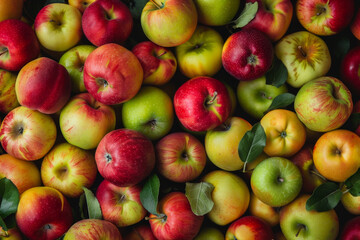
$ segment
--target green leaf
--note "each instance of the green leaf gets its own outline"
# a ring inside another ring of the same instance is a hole
[[[278,87],[282,86],[287,80],[288,76],[288,72],[286,67],[281,60],[274,56],[274,57],[271,68],[269,70],[265,75],[266,77],[266,84],[271,85]]]
[[[306,204],[306,210],[311,211],[311,210],[315,210],[319,212],[327,211],[332,209],[335,208],[341,199],[343,193],[342,192],[339,187],[339,185],[333,182],[325,182],[316,188],[313,193],[307,201]]]
[[[188,199],[193,213],[198,216],[202,216],[206,214],[211,211],[214,205],[214,203],[212,200],[211,194],[214,188],[215,187],[211,184],[206,182],[195,183],[191,183],[187,182],[186,185],[185,190],[185,194],[187,198]]]
[[[0,215],[0,226],[4,231],[8,231],[8,229],[2,217]]]
[[[357,172],[350,177],[345,181],[345,185],[350,193],[351,195],[356,196],[354,197],[360,196],[360,169],[358,169]]]
[[[160,186],[160,181],[157,175],[156,174],[152,174],[147,180],[144,185],[140,193],[140,200],[144,208],[149,212],[153,214],[158,215],[157,207],[158,203],[159,192]]]
[[[1,189],[1,193],[0,197],[1,201],[0,206],[0,215],[3,219],[17,211],[17,209],[19,201],[19,192],[17,188],[13,183],[12,181],[6,178],[2,178],[0,181]]]
[[[102,219],[102,213],[99,202],[91,190],[90,190],[85,187],[83,187],[84,193],[81,197],[79,202],[80,206],[80,208],[82,208],[81,205],[82,207],[85,201],[86,201],[88,216],[89,219]],[[85,218],[85,215],[82,214],[82,217]]]
[[[263,113],[265,114],[272,110],[281,108],[285,108],[289,105],[293,103],[295,99],[295,95],[290,93],[284,93],[275,97],[272,102],[268,109]]]
[[[244,8],[239,17],[235,20],[234,21],[235,25],[233,27],[234,29],[239,28],[241,28],[248,24],[250,21],[254,19],[258,10],[258,2],[250,3],[251,2],[247,3],[246,3]]]
[[[240,159],[244,162],[244,166],[243,170],[245,173],[246,165],[246,164],[253,161],[262,153],[264,148],[266,144],[266,135],[264,130],[260,123],[256,123],[252,128],[251,130],[247,131],[243,137],[240,141],[238,147],[238,152]]]

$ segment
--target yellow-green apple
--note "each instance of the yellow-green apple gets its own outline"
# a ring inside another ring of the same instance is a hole
[[[293,15],[293,5],[291,0],[246,0],[246,3],[258,3],[258,10],[254,18],[248,24],[243,27],[243,29],[250,28],[254,28],[259,30],[265,33],[271,40],[275,42],[282,38],[287,31],[290,25]]]
[[[187,182],[196,179],[203,171],[207,162],[205,149],[201,141],[189,133],[183,132],[173,132],[168,134],[159,140],[155,145],[156,161],[156,171],[169,180],[176,182]]]
[[[113,184],[106,180],[103,180],[97,188],[96,193],[96,198],[98,199],[101,209],[104,220],[108,220],[114,224],[118,227],[124,227],[128,226],[133,225],[143,220],[147,213],[140,200],[140,193],[142,189],[141,185],[136,185],[125,187],[120,187]]]
[[[83,219],[74,223],[68,230],[65,234],[63,240],[82,240],[84,239],[89,240],[121,240],[123,239],[121,235],[120,231],[115,225],[108,221],[100,219]]]
[[[8,19],[19,19],[22,17],[23,11],[23,6],[24,0],[2,0],[0,3],[0,22],[5,20]]]
[[[20,71],[17,76],[15,87],[16,95],[18,100],[21,105],[38,111],[47,114],[52,114],[57,112],[66,104],[70,97],[71,91],[71,81],[68,73],[65,67],[64,67],[54,60],[47,57],[39,57],[26,64]]]
[[[243,169],[244,162],[240,158],[238,152],[238,146],[241,140],[247,131],[251,131],[252,125],[248,121],[240,117],[233,116],[227,119],[224,123],[217,127],[213,129],[206,132],[204,143],[206,153],[210,161],[216,166],[221,169],[228,171],[234,171]]]
[[[79,9],[79,10],[82,14],[86,8],[91,4],[97,0],[68,0],[68,4]]]
[[[0,90],[1,88],[0,95],[0,112],[6,114],[12,110],[20,105],[17,99],[16,93],[15,90],[15,86],[17,75],[16,73],[12,72],[2,69],[0,69]]]
[[[296,15],[298,20],[303,27],[307,30],[317,35],[326,36],[337,34],[346,28],[350,23],[353,17],[355,7],[354,0],[345,0],[347,1],[339,0],[298,0],[296,3]]]
[[[305,194],[298,197],[291,203],[281,208],[280,213],[280,224],[281,230],[287,240],[307,239],[308,240],[336,240],[339,232],[339,219],[337,213],[334,209],[328,211],[320,212],[313,210],[310,211],[306,210],[306,203],[310,196]]]
[[[101,102],[108,105],[113,105],[122,103],[129,100],[136,95],[142,85],[143,79],[143,69],[138,59],[131,51],[120,45],[113,43],[108,43],[97,48],[89,54],[85,61],[84,68],[84,81],[85,87],[89,93],[93,95],[97,101]]]
[[[350,30],[355,37],[359,40],[360,40],[360,9],[358,9],[357,11],[356,9],[355,15],[352,21],[350,26]]]
[[[264,116],[265,112],[270,106],[274,98],[281,94],[288,92],[286,85],[284,84],[279,87],[274,86],[266,83],[266,76],[262,76],[258,78],[251,81],[239,81],[236,91],[237,99],[241,108],[247,113],[256,119],[259,120]]]
[[[40,43],[45,49],[56,52],[62,52],[68,50],[78,44],[82,38],[83,32],[81,24],[82,18],[81,12],[77,8],[65,3],[52,3],[44,6],[38,13],[34,21],[34,29],[37,37]]]
[[[24,22],[20,20],[16,19],[8,19],[0,22],[0,68],[10,71],[18,71],[26,64],[32,60],[38,57],[40,53],[40,47],[36,35],[31,26]]]
[[[345,85],[349,88],[354,90],[351,91],[354,96],[359,96],[360,94],[360,74],[359,70],[360,66],[360,46],[357,46],[348,51],[342,60],[340,68],[341,74],[341,79]]]
[[[200,230],[198,234],[194,239],[195,240],[224,240],[225,238],[224,234],[222,231],[217,228],[213,227],[209,227],[203,226]]]
[[[189,40],[175,47],[175,51],[179,69],[182,74],[189,78],[192,78],[198,76],[212,76],[219,72],[222,67],[222,50],[224,42],[222,37],[219,32],[212,28],[205,26],[199,25]]]
[[[134,226],[130,228],[129,232],[127,232],[123,239],[126,240],[157,240],[154,235],[149,224],[150,223],[145,222]]]
[[[174,47],[183,43],[190,39],[196,28],[197,24],[197,11],[193,0],[170,0],[164,1],[156,0],[152,0],[147,2],[142,11],[140,19],[142,30],[148,39],[158,45],[165,47]]]
[[[151,140],[157,140],[169,133],[173,125],[174,119],[174,112],[172,100],[166,92],[157,87],[151,86],[143,86],[140,90],[133,98],[123,104],[122,109],[122,123],[125,128],[135,130],[143,134]]]
[[[264,203],[252,192],[251,191],[250,201],[248,211],[251,216],[255,216],[260,218],[267,222],[270,226],[274,227],[278,225],[279,223],[279,210],[276,208]]]
[[[264,160],[257,165],[253,171],[251,178],[251,188],[253,192],[261,201],[270,206],[275,207],[280,207],[284,206],[294,200],[299,194],[301,190],[302,186],[302,177],[300,171],[296,165],[286,158],[280,157],[271,157]]]
[[[354,196],[349,192],[347,192],[343,194],[341,198],[341,203],[345,210],[348,212],[353,215],[360,215],[360,196]],[[345,186],[343,190],[346,191]]]
[[[155,150],[152,142],[141,133],[131,129],[120,128],[110,132],[103,137],[98,146],[95,153],[95,158],[99,172],[103,177],[103,178],[116,185],[124,187],[138,184],[147,177],[148,177],[154,168],[155,164]]]
[[[52,187],[58,190],[67,197],[75,198],[80,196],[83,192],[83,187],[90,188],[95,181],[97,173],[97,167],[95,161],[94,154],[92,153],[67,143],[59,143],[52,148],[49,153],[44,156],[41,165],[41,178],[44,185],[47,186]]]
[[[358,216],[351,218],[346,220],[346,221],[343,226],[343,227],[339,236],[339,240],[352,240],[359,239],[360,237],[360,216]]]
[[[222,26],[230,23],[230,22],[236,15],[239,9],[241,4],[241,0],[225,0],[221,1],[213,0],[193,0],[195,4],[197,10],[198,18],[198,22],[205,25],[212,26]]]
[[[62,236],[70,227],[73,223],[72,209],[68,201],[61,192],[53,188],[44,186],[40,186],[38,187],[34,187],[27,190],[21,194],[16,214],[15,216],[17,225],[22,233],[30,240],[41,240],[56,239]]]
[[[248,186],[242,178],[234,173],[222,170],[214,170],[207,173],[202,179],[202,181],[207,182],[213,185],[214,189],[211,194],[212,201],[215,203],[211,211],[206,215],[210,220],[218,225],[223,226],[228,224],[232,222],[242,216],[247,210],[249,205],[250,199],[250,194]]]
[[[174,75],[177,69],[177,61],[175,56],[170,48],[166,48],[158,45],[150,41],[143,41],[136,44],[132,49],[132,51],[139,60],[144,71],[143,84],[154,85],[162,85],[170,81]]]
[[[261,118],[260,123],[264,129],[266,136],[266,144],[264,148],[265,153],[270,156],[276,156],[289,157],[295,154],[302,148],[306,141],[306,129],[302,122],[300,121],[295,112],[285,109],[276,109],[267,113]]]
[[[72,97],[64,107],[60,110],[59,125],[62,134],[66,141],[73,145],[87,150],[96,148],[100,141],[106,134],[115,129],[116,119],[115,110],[111,106],[98,102],[90,93],[84,92],[86,93],[80,93]]]
[[[313,151],[313,160],[316,168],[322,176],[329,180],[337,182],[343,182],[351,176],[355,174],[360,166],[360,138],[358,135],[351,131],[343,129],[339,129],[330,131],[323,134],[316,142]]]
[[[231,223],[226,232],[225,239],[226,240],[248,239],[255,240],[266,240],[273,239],[274,235],[270,225],[259,217],[253,216],[244,216]]]
[[[96,49],[96,47],[91,45],[77,45],[64,53],[59,60],[59,63],[65,67],[68,72],[69,73],[72,85],[71,90],[75,93],[86,92],[86,88],[85,87],[83,78],[84,64],[87,57],[92,51]]]
[[[16,227],[11,228],[6,231],[4,231],[0,226],[0,240],[22,240],[23,238],[23,237],[19,229]]]
[[[159,216],[152,214],[149,215],[149,222],[154,235],[158,240],[181,239],[193,239],[198,233],[202,225],[205,216],[198,216],[193,213],[189,202],[187,198],[184,193],[180,192],[171,192],[162,197],[158,205]]]
[[[26,190],[30,188],[42,185],[40,176],[40,172],[38,168],[35,163],[19,159],[12,156],[8,154],[2,154],[0,157],[0,179],[5,177],[11,180],[17,188],[20,194]]]
[[[274,51],[272,43],[269,37],[259,30],[252,28],[243,29],[230,35],[226,40],[223,46],[222,53],[222,64],[227,73],[228,73],[236,79],[246,81],[253,80],[262,76],[270,69],[274,56]]]
[[[226,86],[220,81],[214,78],[205,76],[199,76],[186,81],[176,91],[174,97],[174,107],[177,118],[186,129],[197,132],[206,131],[215,128],[224,122],[229,116],[231,109],[231,100]]]
[[[319,132],[327,132],[341,127],[349,118],[353,110],[352,94],[342,81],[337,78],[329,76],[324,76],[312,80],[303,85],[299,90],[296,95],[294,103],[294,108],[299,119],[305,126],[311,130]]]
[[[325,75],[330,69],[331,65],[331,58],[329,49],[326,42],[319,37],[307,31],[299,31],[287,34],[283,38],[279,40],[275,46],[275,55],[280,59],[287,69],[288,74],[287,83],[294,88],[298,88],[307,82],[315,78]]]
[[[125,42],[129,36],[132,31],[133,25],[133,19],[130,11],[128,7],[122,1],[118,0],[97,0],[87,7],[83,13],[82,18],[82,27],[84,34],[89,41],[96,46],[100,46],[108,43],[112,43],[121,44]]]
[[[35,110],[32,110],[23,106],[19,106],[8,113],[2,121],[0,129],[0,142],[4,150],[9,154],[17,158],[30,161],[39,159],[45,156],[53,146],[56,140],[57,134],[57,130],[56,125],[52,117],[46,114],[41,113]]]

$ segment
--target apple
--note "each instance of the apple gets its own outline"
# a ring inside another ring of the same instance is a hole
[[[266,84],[266,76],[262,76],[258,78],[251,81],[239,81],[236,91],[237,100],[241,108],[247,113],[255,119],[260,120],[264,116],[265,112],[270,106],[274,98],[281,94],[288,92],[286,84],[284,84],[278,87],[272,85]]]
[[[356,101],[353,108],[353,113],[360,113],[360,99],[358,100],[356,100]],[[359,123],[355,130],[355,133],[360,136],[360,123]]]
[[[248,208],[250,200],[250,194],[249,189],[247,185],[243,179],[239,176],[233,173],[227,171],[221,170],[214,170],[205,174],[201,181],[207,182],[213,185],[214,189],[211,194],[212,201],[215,203],[211,211],[206,215],[211,221],[220,226],[224,226],[232,222],[240,217],[245,214]]]
[[[159,216],[151,214],[149,216],[149,222],[154,235],[158,240],[181,239],[193,239],[198,233],[202,225],[205,216],[198,216],[193,213],[189,202],[187,198],[184,193],[180,192],[170,192],[161,198],[158,206]]]
[[[151,140],[157,140],[168,134],[173,125],[174,119],[174,112],[172,100],[164,91],[157,87],[151,86],[143,86],[140,90],[133,98],[123,104],[122,109],[122,123],[125,128],[135,130],[143,134]]]
[[[8,19],[20,19],[23,13],[23,10],[24,0],[4,0],[0,2],[0,22],[5,20]]]
[[[69,74],[71,79],[72,86],[71,88],[73,93],[87,92],[85,87],[83,78],[84,70],[84,64],[87,57],[92,51],[96,49],[96,47],[91,45],[77,45],[64,53],[59,60],[59,63],[65,67]]]
[[[99,102],[89,93],[79,93],[71,98],[65,106],[60,111],[59,122],[59,126],[63,136],[66,140],[66,141],[75,146],[88,150],[96,148],[100,141],[106,134],[115,129],[116,119],[115,111],[112,107]]]
[[[210,130],[222,124],[229,116],[231,109],[231,101],[226,86],[220,81],[212,77],[200,76],[191,79],[182,84],[176,91],[174,97],[174,107],[177,118],[186,129],[197,132]]]
[[[75,7],[71,5],[63,3],[53,3],[46,5],[38,12],[34,21],[34,29],[37,37],[40,43],[45,49],[56,52],[61,52],[66,51],[78,44],[82,37],[83,33],[81,22],[82,16],[80,11]]]
[[[358,9],[357,11],[356,9],[355,15],[352,21],[350,26],[350,30],[355,37],[359,40],[360,40],[360,9]]]
[[[0,69],[0,89],[2,89],[0,92],[0,112],[6,114],[12,110],[20,105],[17,99],[16,93],[15,90],[15,84],[17,76],[17,74],[3,69]]]
[[[303,182],[302,181],[302,177],[300,171],[296,165],[289,160],[285,158],[281,157],[271,157],[264,160],[257,165],[253,171],[251,178],[251,188],[253,192],[261,201],[270,206],[275,207],[281,207],[286,205],[293,201],[299,194],[301,190]]]
[[[27,63],[18,73],[15,85],[15,90],[18,101],[21,105],[38,111],[47,114],[52,114],[57,112],[66,104],[70,97],[71,91],[71,81],[68,73],[65,67],[64,67],[54,60],[47,57],[40,57]]]
[[[97,0],[68,0],[68,4],[72,6],[77,8],[82,14],[86,8],[91,4]]]
[[[212,28],[205,26],[199,25],[189,40],[175,47],[175,51],[177,59],[180,72],[188,78],[192,78],[198,76],[212,76],[219,72],[222,67],[222,50],[224,42],[222,37],[219,32]]]
[[[235,240],[243,238],[244,239],[262,240],[266,240],[273,239],[274,235],[270,225],[262,219],[255,216],[244,216],[231,223],[226,232],[225,239],[228,240]]]
[[[115,225],[108,221],[99,219],[83,219],[74,223],[68,230],[64,236],[63,240],[80,240],[84,239],[89,240],[123,240],[119,229]]]
[[[96,48],[96,49],[89,54],[85,61],[84,68],[84,81],[85,87],[89,93],[93,95],[96,100],[102,103],[109,105],[119,104],[129,100],[136,95],[142,85],[143,77],[143,71],[140,62],[134,54],[123,46],[113,43],[108,43]]]
[[[144,33],[148,39],[158,45],[165,47],[175,47],[189,40],[196,28],[197,24],[197,10],[193,0],[170,0],[164,1],[156,0],[152,0],[147,2],[142,11],[140,19],[141,26]]]
[[[344,84],[344,83],[337,78],[328,76],[324,76],[312,80],[302,86],[297,93],[294,102],[294,108],[298,117],[305,126],[311,130],[321,132],[327,132],[341,127],[347,120],[350,116],[353,110],[353,106],[352,95],[349,89]]]
[[[225,238],[225,237],[222,231],[221,232],[218,228],[212,227],[202,227],[199,232],[197,236],[193,239],[196,240],[224,240]]]
[[[360,226],[360,216],[356,216],[346,221],[342,230],[339,237],[339,240],[354,240],[360,238],[360,230],[359,232]]]
[[[55,239],[60,237],[69,229],[73,222],[72,209],[67,199],[57,190],[53,188],[44,186],[37,187],[34,187],[27,190],[21,194],[16,214],[15,216],[17,225],[22,233],[30,240]]]
[[[349,192],[347,192],[343,194],[341,198],[341,203],[345,210],[348,212],[353,215],[360,215],[360,196],[354,196]],[[344,191],[346,191],[345,188],[347,187],[343,187],[344,189]]]
[[[294,88],[299,88],[307,82],[318,77],[326,75],[330,69],[331,65],[331,58],[329,49],[326,42],[321,38],[307,31],[296,31],[298,32],[293,32],[286,35],[275,44],[275,55],[280,59],[287,69],[288,75],[287,83]]]
[[[339,220],[336,211],[333,209],[328,211],[320,212],[313,210],[310,211],[306,210],[306,202],[310,196],[305,194],[297,197],[294,201],[280,209],[280,224],[281,230],[285,237],[289,240],[305,239],[312,240],[334,240],[337,238],[339,231]]]
[[[354,14],[355,5],[353,0],[341,1],[343,0],[298,0],[296,3],[296,15],[301,25],[307,30],[315,34],[323,36],[327,36],[337,34],[346,28],[350,23]]]
[[[126,240],[157,240],[154,235],[149,224],[150,223],[140,223],[142,224],[134,225],[124,237],[123,239]]]
[[[82,27],[84,34],[89,41],[96,46],[100,46],[108,43],[112,43],[121,44],[125,42],[130,35],[133,27],[133,19],[130,11],[128,7],[122,1],[116,0],[96,0],[84,10],[82,17]]]
[[[118,227],[124,227],[132,225],[137,223],[141,221],[146,216],[147,212],[143,206],[140,200],[140,193],[142,189],[141,185],[136,185],[125,187],[120,187],[113,184],[106,180],[103,180],[97,188],[96,193],[96,198],[98,199],[101,209],[104,220],[108,220],[114,224]]]
[[[156,161],[156,171],[169,180],[176,182],[188,182],[196,179],[203,171],[207,162],[205,149],[202,142],[191,134],[184,132],[173,132],[168,134],[159,140],[155,145]]]
[[[52,117],[34,110],[32,110],[23,106],[19,106],[8,113],[2,121],[0,129],[0,143],[6,152],[16,158],[31,161],[40,159],[46,155],[54,145],[57,135],[57,131],[55,123]]]
[[[152,142],[142,134],[134,130],[122,128],[121,129],[117,129],[110,132],[103,137],[96,149],[95,158],[98,170],[102,177],[112,183],[118,186],[124,187],[138,184],[143,180],[150,175],[155,165],[155,150]]]
[[[150,41],[143,41],[136,44],[132,49],[133,54],[138,58],[144,71],[144,75],[143,84],[154,85],[163,85],[171,80],[175,73],[177,69],[177,61],[175,56],[172,51],[168,48],[162,47]]]
[[[279,209],[271,206],[263,202],[252,192],[250,197],[250,201],[248,210],[250,215],[253,216],[260,218],[266,222],[272,227],[278,226],[279,222]]]
[[[16,227],[11,228],[6,231],[4,231],[0,226],[0,240],[22,240],[23,238],[21,233],[19,229]]]
[[[340,69],[341,73],[341,79],[345,85],[351,89],[353,89],[352,93],[355,95],[359,95],[360,89],[360,77],[359,70],[358,70],[360,66],[360,45],[349,50],[346,54],[342,60]]]
[[[293,15],[293,5],[291,0],[246,0],[246,3],[258,3],[258,10],[256,13],[255,18],[243,27],[243,29],[250,28],[254,28],[259,30],[263,32],[274,42],[275,42],[282,38],[287,31],[290,25]]]
[[[40,172],[38,168],[35,163],[19,159],[12,156],[8,154],[2,154],[0,157],[0,179],[5,177],[11,180],[17,188],[20,194],[26,190],[30,188],[35,187],[42,185],[40,176]]]
[[[236,79],[246,81],[253,80],[262,76],[270,69],[274,56],[274,49],[271,41],[265,33],[253,28],[246,29],[243,29],[230,35],[225,42],[222,51],[222,63],[225,70],[228,73]]]
[[[229,24],[234,17],[235,17],[238,12],[240,8],[241,2],[240,0],[226,0],[222,1],[212,0],[193,0],[196,7],[198,16],[198,22],[210,26],[223,26]]]

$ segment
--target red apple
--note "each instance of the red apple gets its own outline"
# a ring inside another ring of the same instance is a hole
[[[271,67],[274,56],[274,50],[270,38],[262,32],[252,28],[243,29],[230,35],[225,42],[222,51],[222,60],[224,69],[231,75],[237,79],[243,81],[256,79],[264,75]]]
[[[346,221],[342,230],[339,240],[353,240],[360,239],[360,216],[357,216],[347,220]]]
[[[340,67],[342,79],[341,80],[351,89],[354,96],[359,95],[360,95],[360,74],[359,70],[360,66],[360,46],[359,46],[352,48],[344,57],[341,63],[341,67]]]
[[[148,223],[144,223],[142,224],[134,226],[126,235],[125,234],[124,240],[157,240],[154,235],[149,224]]]
[[[358,9],[355,14],[355,16],[351,24],[350,29],[354,36],[359,40],[360,40],[360,9]]]
[[[270,225],[259,217],[248,215],[250,216],[245,216],[240,218],[232,223],[231,223],[226,232],[225,239],[228,240],[244,239],[261,240],[266,240],[273,239],[273,232]]]

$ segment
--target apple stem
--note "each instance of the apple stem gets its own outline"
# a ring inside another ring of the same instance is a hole
[[[307,55],[303,48],[301,48],[303,47],[299,45],[298,48],[301,53],[303,57],[307,57]]]
[[[324,13],[326,12],[326,8],[324,7],[318,7],[317,10],[316,15],[319,16]]]
[[[156,217],[147,217],[146,215],[145,220],[158,219],[162,220],[163,222],[166,221],[167,216],[164,214],[158,214],[160,215],[156,215]]]
[[[303,224],[299,224],[298,228],[299,226],[299,228],[295,236],[298,237],[302,229],[306,228],[305,227]]]
[[[213,96],[205,103],[208,105],[209,105],[213,104],[217,96],[217,92],[215,91]]]
[[[316,170],[310,170],[310,173],[316,175],[317,176],[326,182],[328,180],[323,176]]]
[[[161,9],[163,4],[161,4],[161,5],[154,0],[149,0],[159,9]]]
[[[1,56],[6,53],[8,52],[8,48],[4,47],[1,49],[0,56]]]
[[[162,52],[162,53],[157,56],[160,57],[167,53],[167,51],[166,51]]]

